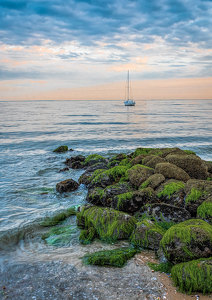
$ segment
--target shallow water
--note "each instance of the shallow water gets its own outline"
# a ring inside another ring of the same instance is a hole
[[[195,151],[201,158],[212,161],[212,101],[207,100],[195,101],[138,101],[135,107],[125,107],[121,101],[20,101],[0,102],[0,163],[1,167],[0,182],[0,200],[1,204],[0,217],[0,239],[4,244],[11,243],[11,240],[16,241],[15,236],[21,239],[24,235],[20,232],[30,232],[36,222],[40,221],[45,216],[68,207],[85,203],[86,189],[82,184],[77,191],[64,195],[58,194],[55,189],[56,183],[67,178],[72,178],[77,180],[83,171],[79,170],[71,170],[67,172],[59,172],[64,166],[63,161],[72,155],[82,154],[86,155],[94,152],[106,155],[121,151],[128,153],[138,147],[178,147]],[[66,144],[75,151],[62,154],[56,154],[51,151],[61,144]]]

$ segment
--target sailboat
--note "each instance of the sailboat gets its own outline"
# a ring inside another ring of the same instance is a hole
[[[135,106],[135,100],[134,102],[131,98],[130,100],[130,84],[129,75],[129,71],[128,69],[127,78],[127,99],[128,100],[124,101],[124,105],[127,106]]]

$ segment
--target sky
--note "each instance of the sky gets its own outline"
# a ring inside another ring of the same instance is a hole
[[[25,100],[42,99],[46,100],[65,99],[91,99],[107,100],[124,98],[125,93],[125,80],[129,69],[134,99],[212,99],[212,0],[63,0],[0,0],[0,100]]]

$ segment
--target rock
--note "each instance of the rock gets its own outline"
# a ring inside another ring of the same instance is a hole
[[[170,204],[181,207],[184,207],[184,198],[185,194],[184,190],[185,184],[181,181],[170,179],[164,183],[156,190],[156,194],[157,196],[160,200],[160,202],[164,202]]]
[[[68,146],[64,145],[62,146],[60,146],[53,151],[54,152],[59,153],[63,153],[68,151]]]
[[[198,206],[200,206],[202,202],[211,196],[212,196],[212,183],[211,181],[203,180],[199,180],[191,179],[186,183],[185,188],[186,195],[185,200],[185,205],[186,209],[190,211],[191,215],[195,217],[196,215]]]
[[[145,206],[141,209],[140,213],[150,216],[154,217],[157,221],[162,222],[171,222],[178,223],[189,219],[191,216],[190,214],[186,209],[172,205],[167,204],[163,203],[153,203]]]
[[[212,255],[212,226],[206,222],[202,220],[198,219],[191,219],[173,226],[167,230],[162,239],[160,245],[168,261],[175,263],[183,262],[191,260],[200,258],[209,257]]]
[[[81,210],[77,215],[78,225],[83,227],[86,229],[93,227],[96,231],[97,237],[106,242],[114,242],[120,239],[125,239],[129,238],[131,234],[135,227],[136,222],[135,218],[125,213],[115,210],[111,208],[106,208],[94,206],[84,206]]]
[[[138,164],[142,164],[142,162],[145,157],[144,155],[139,155],[137,156],[130,161],[132,165],[133,166]]]
[[[95,205],[110,206],[112,201],[115,196],[121,194],[129,192],[131,189],[131,185],[130,187],[129,183],[123,182],[124,183],[119,183],[112,185],[108,186],[104,189],[97,187],[93,189],[89,189],[88,191],[87,198],[86,200],[91,203]]]
[[[80,176],[79,181],[80,184],[85,184],[87,186],[89,185],[92,179],[92,175],[93,176],[95,171],[97,170],[101,170],[99,171],[101,172],[107,169],[107,165],[104,163],[100,163],[102,162],[98,163],[97,163],[91,166],[87,167],[86,171]]]
[[[115,183],[118,183],[122,177],[124,180],[126,176],[126,172],[128,169],[128,167],[124,166],[116,166],[112,168],[107,170],[101,171],[97,174],[98,173],[94,173],[92,177],[92,179],[89,185],[89,188],[100,187],[104,188]],[[95,175],[97,176],[94,176]]]
[[[79,185],[77,182],[72,179],[69,179],[62,181],[58,183],[57,182],[56,188],[57,192],[63,193],[64,192],[70,192],[75,190],[78,189]]]
[[[147,248],[153,250],[157,250],[159,247],[160,242],[165,232],[166,231],[152,221],[148,219],[146,219],[142,221],[137,223],[135,229],[132,234],[130,238],[130,240],[133,246],[138,247]]]
[[[212,173],[212,161],[205,161],[203,160],[204,165],[206,166],[209,173]]]
[[[203,201],[201,205],[197,208],[197,217],[202,219],[206,221],[210,224],[212,225],[212,196],[210,196],[207,200]]]
[[[143,182],[154,173],[154,170],[148,167],[141,165],[136,165],[132,167],[127,171],[127,172],[129,179],[129,180],[133,186],[138,187],[140,186],[142,182]]]
[[[211,257],[207,259],[206,258],[202,258],[197,260],[193,260],[185,263],[181,263],[174,266],[171,271],[171,277],[176,287],[177,286],[181,292],[192,293],[196,292],[200,292],[204,294],[208,293],[212,293],[212,257]]]
[[[139,188],[139,190],[147,187],[151,187],[152,189],[156,189],[159,185],[165,181],[165,177],[161,174],[154,174],[150,176],[147,180],[143,182]]]
[[[90,254],[86,254],[83,258],[84,263],[87,264],[105,266],[122,267],[126,264],[127,260],[133,257],[137,252],[137,250],[133,248],[129,248],[123,247],[118,249],[110,250],[106,250],[95,252]]]
[[[69,171],[69,168],[67,167],[64,168],[59,170],[59,172],[62,172]]]
[[[158,163],[162,163],[167,161],[165,159],[158,156],[153,156],[151,159],[144,163],[145,159],[143,160],[143,164],[149,167],[154,168],[155,168],[155,167]]]
[[[88,156],[87,156],[84,161],[84,165],[85,167],[94,165],[98,163],[102,163],[107,164],[108,162],[108,160],[102,156],[97,154],[92,154]]]
[[[184,170],[191,178],[202,179],[207,179],[208,175],[207,168],[204,163],[199,157],[195,155],[169,154],[170,155],[166,156],[166,159],[168,162],[173,164]]]
[[[187,181],[190,179],[190,176],[182,169],[173,164],[169,163],[160,163],[156,165],[155,169],[155,173],[159,173],[165,176],[165,178],[170,178],[186,182]]]
[[[144,205],[147,203],[154,202],[156,201],[156,197],[153,189],[149,188],[148,188],[138,191],[133,191],[116,196],[112,201],[112,207],[115,209],[130,213],[133,213],[137,211]]]
[[[127,155],[122,153],[121,153],[119,154],[118,154],[109,159],[109,161],[108,165],[110,168],[116,166],[118,166],[122,160],[126,159],[127,157]]]
[[[181,149],[176,147],[174,148],[165,148],[161,149],[161,154],[159,155],[163,158],[165,158],[170,154],[177,154],[186,155],[188,154],[184,151],[186,150],[181,150]]]
[[[66,159],[65,164],[74,169],[79,169],[84,167],[84,165],[85,157],[81,155],[77,155],[79,156],[72,157],[68,159]]]

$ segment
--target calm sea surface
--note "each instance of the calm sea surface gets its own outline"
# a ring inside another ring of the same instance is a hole
[[[80,154],[98,153],[108,155],[121,151],[128,153],[138,147],[178,147],[195,151],[200,157],[206,160],[212,160],[212,101],[207,100],[195,101],[177,101],[137,101],[136,107],[125,107],[121,101],[22,101],[0,102],[0,201],[1,205],[0,212],[0,234],[10,233],[59,210],[74,205],[83,203],[86,195],[86,189],[82,186],[75,192],[65,197],[56,193],[55,186],[57,182],[69,178],[77,180],[84,171],[74,170],[60,174],[59,170],[64,167],[63,161],[68,157]],[[61,144],[66,144],[75,151],[63,154],[56,154],[51,151]]]

